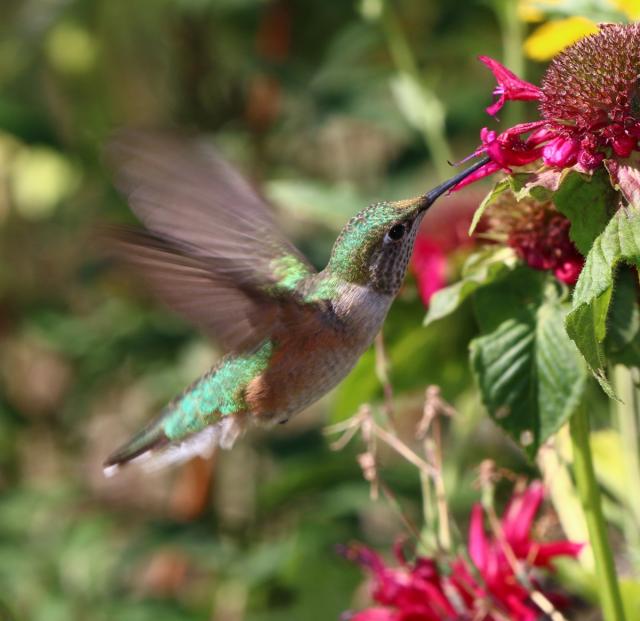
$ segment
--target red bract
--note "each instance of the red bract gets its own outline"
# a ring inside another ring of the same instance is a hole
[[[520,79],[497,61],[483,56],[479,57],[493,72],[498,84],[494,92],[500,98],[486,110],[493,115],[509,100],[538,101],[542,120],[518,125],[498,134],[485,128],[481,134],[482,143],[475,155],[486,153],[492,160],[458,187],[501,170],[511,172],[511,166],[519,166],[541,159],[547,166],[559,169],[575,166],[586,172],[597,168],[606,159],[628,158],[637,149],[640,136],[640,84],[638,80],[638,67],[640,63],[640,24],[601,24],[599,32],[580,40],[553,59],[544,75],[541,88]]]
[[[474,567],[470,567],[467,560],[461,557],[451,560],[447,571],[441,572],[433,559],[419,557],[411,564],[398,554],[398,567],[388,567],[375,552],[363,547],[352,547],[347,550],[347,556],[363,565],[373,576],[373,598],[380,605],[343,617],[352,621],[494,621],[507,618],[513,621],[535,621],[542,618],[544,614],[531,602],[529,590],[518,580],[522,576],[537,589],[541,589],[534,576],[534,568],[540,567],[549,568],[554,558],[560,556],[577,556],[583,545],[567,541],[544,543],[533,540],[531,534],[534,518],[543,499],[543,489],[541,483],[533,483],[524,492],[515,494],[504,513],[497,533],[488,535],[484,527],[484,511],[478,503],[472,508],[468,548]],[[553,594],[546,595],[553,600]]]

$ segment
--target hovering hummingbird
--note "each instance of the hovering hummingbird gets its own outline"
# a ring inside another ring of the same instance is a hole
[[[160,415],[105,461],[105,474],[112,474],[125,463],[150,459],[153,466],[182,461],[197,455],[208,456],[216,445],[228,449],[249,424],[284,423],[341,382],[375,338],[403,281],[421,219],[434,201],[486,162],[482,160],[425,195],[406,200],[374,203],[350,219],[336,240],[327,266],[318,273],[278,229],[270,207],[255,193],[247,182],[213,150],[199,141],[138,131],[119,134],[106,151],[115,172],[115,182],[145,229],[118,229],[113,240],[126,261],[141,271],[156,294],[224,347],[228,354],[164,408]]]

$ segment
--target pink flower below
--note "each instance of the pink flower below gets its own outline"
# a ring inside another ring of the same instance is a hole
[[[515,495],[507,507],[500,522],[499,536],[487,534],[484,527],[484,511],[478,503],[473,507],[470,520],[468,551],[475,569],[462,557],[454,558],[446,572],[441,571],[434,560],[418,556],[413,563],[407,562],[400,551],[396,550],[399,567],[390,567],[373,551],[364,547],[351,547],[346,552],[348,557],[358,562],[371,573],[373,580],[373,598],[380,605],[343,617],[352,621],[435,621],[452,620],[496,621],[507,618],[513,621],[536,621],[544,616],[530,599],[530,594],[517,577],[525,575],[528,582],[541,589],[533,574],[534,568],[551,568],[552,560],[559,556],[576,557],[583,545],[564,540],[546,543],[535,541],[530,537],[534,518],[543,498],[543,486],[539,483],[533,483],[522,493]],[[558,607],[566,600],[553,594],[545,594]]]

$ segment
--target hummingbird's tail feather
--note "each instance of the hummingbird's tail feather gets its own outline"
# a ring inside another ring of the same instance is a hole
[[[116,473],[121,466],[137,459],[141,459],[148,453],[168,445],[169,441],[163,429],[163,419],[161,417],[153,421],[134,436],[130,440],[115,451],[107,458],[103,465],[104,472],[106,476],[110,476]]]
[[[244,427],[240,421],[235,417],[230,416],[204,428],[200,431],[192,434],[179,441],[170,441],[164,431],[164,417],[158,418],[137,434],[128,442],[110,456],[103,465],[104,476],[110,477],[117,473],[121,467],[129,463],[140,463],[147,471],[154,471],[168,466],[182,463],[196,456],[207,458],[211,457],[216,447],[230,448],[242,432]]]

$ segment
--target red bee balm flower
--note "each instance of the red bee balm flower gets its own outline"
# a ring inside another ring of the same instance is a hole
[[[548,166],[558,168],[576,167],[585,172],[595,169],[606,159],[613,159],[610,169],[614,168],[616,158],[627,158],[638,149],[640,134],[640,81],[637,76],[640,65],[640,24],[601,24],[599,32],[581,39],[553,59],[543,78],[541,88],[520,79],[495,60],[484,56],[479,57],[495,75],[498,85],[494,91],[499,99],[486,110],[494,116],[508,100],[538,100],[542,120],[519,124],[499,134],[484,128],[481,133],[482,144],[474,155],[486,153],[492,160],[463,181],[457,188],[500,170],[511,173],[511,166],[519,166],[541,159]]]
[[[475,568],[470,567],[467,560],[461,557],[452,560],[447,571],[441,572],[433,559],[419,557],[411,564],[396,550],[399,567],[390,567],[373,551],[364,547],[351,547],[346,552],[347,556],[363,565],[373,576],[373,597],[379,605],[353,614],[347,613],[343,618],[352,621],[435,621],[452,620],[497,621],[507,618],[513,621],[535,621],[542,618],[543,614],[530,599],[530,593],[519,580],[522,576],[537,589],[542,589],[533,576],[535,568],[550,568],[554,558],[560,556],[576,557],[583,546],[566,540],[546,543],[536,541],[531,538],[531,530],[535,516],[543,499],[543,486],[535,481],[522,492],[514,495],[507,507],[500,522],[499,536],[487,535],[484,526],[484,511],[478,503],[473,507],[470,522],[468,551]],[[559,606],[564,600],[547,593],[547,597]]]

